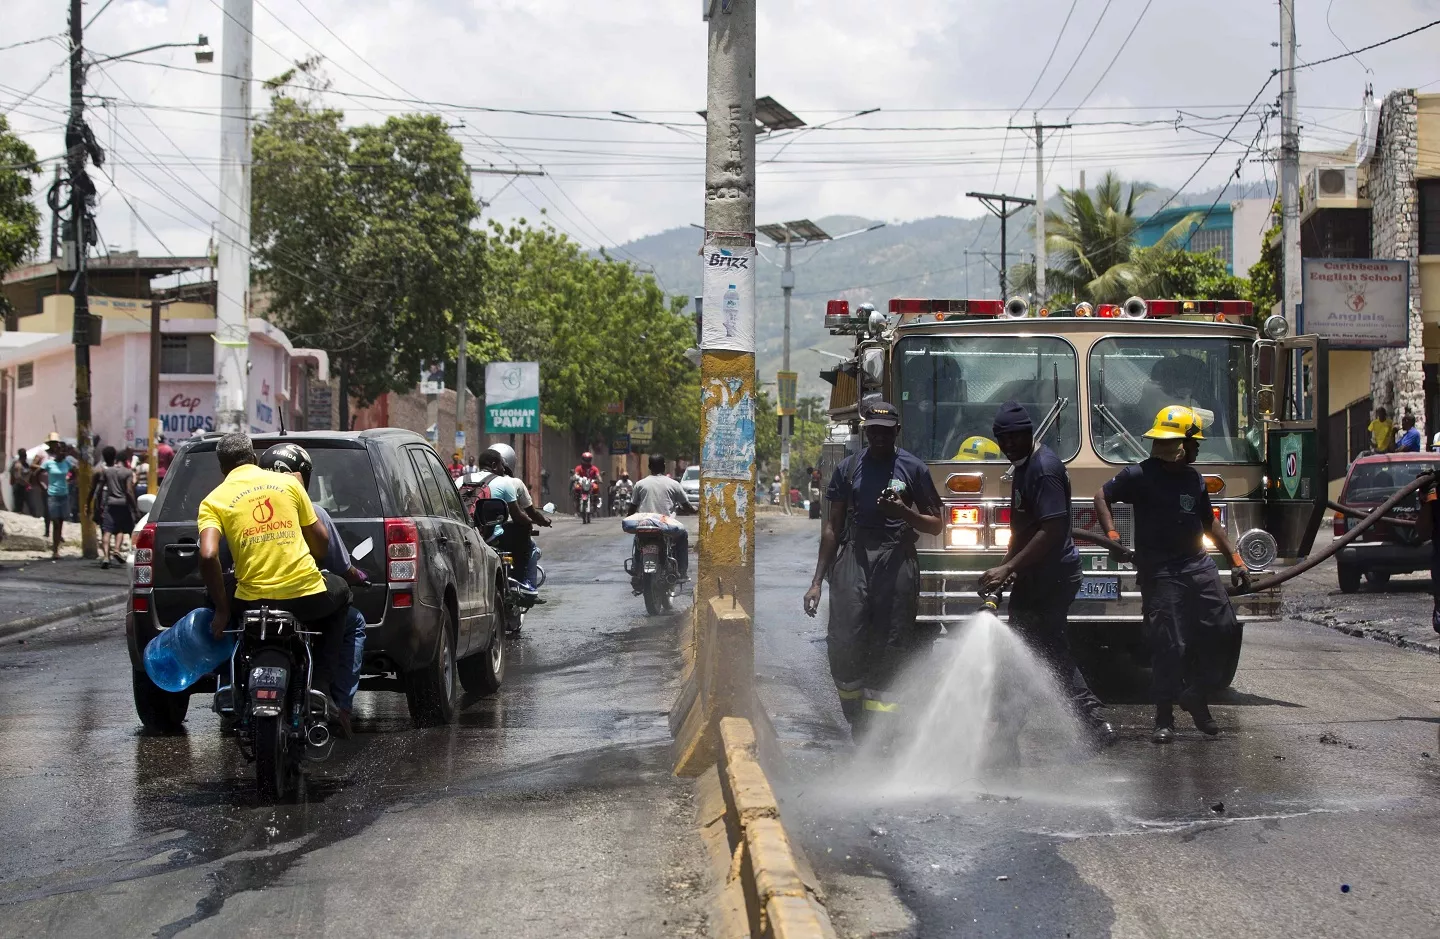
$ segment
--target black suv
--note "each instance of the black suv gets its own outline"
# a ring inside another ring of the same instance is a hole
[[[301,444],[313,458],[310,497],[330,514],[354,560],[370,582],[353,590],[353,603],[367,621],[362,687],[404,689],[413,721],[419,726],[452,722],[460,705],[457,681],[469,692],[486,695],[499,689],[505,667],[503,623],[497,613],[503,588],[499,559],[468,520],[450,475],[423,437],[402,429],[384,428],[357,432],[306,432],[254,438],[257,455],[281,440]],[[143,649],[155,635],[207,601],[199,569],[196,519],[200,503],[222,479],[215,450],[220,434],[185,441],[175,455],[144,529],[135,539],[135,563],[126,628],[136,709],[146,729],[172,731],[184,720],[191,693],[215,691],[215,676],[206,677],[185,692],[167,693],[153,684],[143,670]]]

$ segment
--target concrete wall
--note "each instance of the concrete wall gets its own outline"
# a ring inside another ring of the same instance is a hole
[[[1259,261],[1263,250],[1264,233],[1272,226],[1272,200],[1265,198],[1239,200],[1231,203],[1232,221],[1233,272],[1239,276],[1247,276],[1250,267]]]
[[[1327,391],[1328,413],[1333,414],[1364,398],[1371,396],[1371,384],[1372,353],[1364,350],[1337,350],[1329,353],[1329,387]]]
[[[1423,423],[1425,412],[1423,386],[1424,336],[1420,297],[1420,267],[1418,263],[1418,194],[1414,183],[1418,153],[1418,102],[1413,90],[1400,90],[1387,95],[1381,110],[1378,148],[1370,168],[1369,185],[1372,208],[1372,251],[1374,258],[1399,259],[1411,261],[1410,334],[1407,348],[1377,350],[1373,355],[1371,383],[1376,404],[1388,407],[1397,417],[1408,407]]]

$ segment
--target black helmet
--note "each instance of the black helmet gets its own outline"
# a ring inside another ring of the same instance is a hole
[[[304,486],[308,489],[313,467],[311,458],[307,451],[298,444],[286,442],[273,445],[262,454],[259,460],[259,466],[263,469],[289,473],[297,472],[301,474]]]

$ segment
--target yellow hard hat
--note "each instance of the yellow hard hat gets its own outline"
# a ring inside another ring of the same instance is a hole
[[[958,461],[978,461],[1003,459],[1003,455],[997,443],[989,438],[979,435],[969,436],[964,440],[954,458]]]
[[[1152,428],[1142,436],[1152,439],[1184,439],[1188,438],[1203,439],[1203,421],[1200,415],[1192,408],[1180,405],[1171,405],[1160,410],[1157,414]]]

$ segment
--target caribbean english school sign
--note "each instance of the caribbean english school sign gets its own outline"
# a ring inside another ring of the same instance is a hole
[[[535,362],[493,362],[486,365],[485,433],[490,434],[531,434],[540,432],[539,364]]]
[[[1403,260],[1306,258],[1302,262],[1302,331],[1327,338],[1332,349],[1361,349],[1400,348],[1407,346],[1409,337],[1409,263]]]

